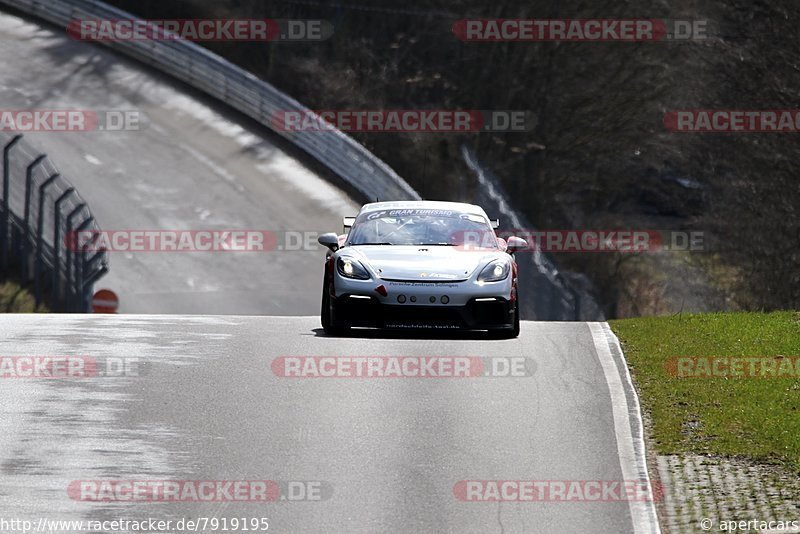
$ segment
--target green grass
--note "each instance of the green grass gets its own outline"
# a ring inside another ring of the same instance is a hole
[[[783,465],[800,473],[800,377],[699,377],[679,378],[667,372],[669,358],[688,356],[710,357],[759,356],[800,356],[800,312],[777,312],[772,313],[722,313],[627,319],[610,322],[612,328],[620,339],[634,379],[640,392],[643,407],[652,419],[655,448],[659,454],[697,453],[747,457],[766,463]]]
[[[47,306],[41,305],[37,308],[35,304],[35,299],[31,293],[14,281],[6,280],[8,281],[0,281],[0,313],[19,313],[48,312]]]

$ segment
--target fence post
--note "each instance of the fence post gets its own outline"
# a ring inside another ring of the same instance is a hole
[[[90,245],[87,243],[81,247],[81,255],[79,261],[78,259],[77,272],[75,278],[75,284],[76,288],[75,293],[75,311],[79,313],[87,313],[89,310],[85,303],[86,297],[83,292],[84,287],[83,276],[84,267],[86,267],[86,248]]]
[[[88,286],[94,283],[94,281],[98,279],[104,275],[108,270],[107,266],[105,264],[101,264],[99,268],[92,270],[91,274],[89,274],[88,278],[84,280],[84,284]],[[86,261],[86,264],[89,265],[93,264],[98,259],[102,260],[104,255],[107,251],[105,249],[101,249],[92,256],[93,257]]]
[[[41,279],[43,263],[43,244],[44,208],[45,193],[47,188],[56,180],[60,177],[60,174],[55,173],[39,186],[39,197],[37,217],[36,255],[34,275],[35,284],[34,287],[34,295],[37,308],[42,300],[42,283]]]
[[[84,243],[80,249],[80,259],[74,259],[76,274],[76,279],[75,283],[76,291],[75,302],[76,311],[86,311],[82,304],[83,298],[83,283],[84,269],[86,261],[86,253],[89,243]],[[78,245],[79,241],[77,235],[91,225],[94,220],[94,216],[91,215],[83,221],[79,227],[74,230],[73,235],[70,239],[74,247]],[[73,257],[77,258],[77,255]]]
[[[82,307],[83,293],[83,264],[85,260],[85,246],[82,246],[75,254],[76,259],[75,274],[75,294],[73,298],[72,309],[71,311],[80,312],[87,311]]]
[[[88,242],[82,246],[81,270],[81,274],[80,278],[81,282],[79,287],[80,295],[80,307],[79,311],[86,313],[90,311],[90,304],[91,297],[90,292],[86,290],[91,287],[85,277],[88,273],[89,262],[86,258],[89,245]]]
[[[73,231],[73,219],[86,207],[86,203],[81,203],[72,210],[67,216],[67,232],[65,236],[66,250],[66,274],[65,311],[72,311],[71,307],[74,299],[73,289],[75,289],[74,266],[78,250],[73,250],[75,247],[75,241]]]
[[[61,263],[60,258],[60,241],[61,205],[69,196],[75,192],[74,188],[70,187],[56,200],[54,210],[54,239],[53,243],[54,251],[53,280],[52,286],[53,290],[51,301],[51,311],[55,312],[57,308],[60,286]]]
[[[3,171],[3,186],[2,213],[0,213],[0,255],[2,255],[1,267],[5,271],[8,267],[9,249],[9,203],[10,195],[9,191],[10,175],[9,153],[12,148],[22,139],[23,135],[16,135],[13,139],[6,144],[4,148]]]
[[[29,269],[30,237],[29,233],[30,225],[30,209],[33,184],[33,169],[40,164],[46,159],[46,155],[42,154],[37,157],[34,161],[27,166],[26,171],[25,201],[24,212],[24,222],[23,227],[24,236],[22,246],[22,255],[21,282],[24,286],[29,280],[30,276]]]
[[[108,271],[107,266],[103,265],[96,271],[87,273],[87,268],[84,267],[83,293],[84,295],[84,308],[89,313],[92,309],[91,304],[93,285],[95,281],[105,275]],[[89,266],[92,262],[92,258],[86,262],[86,266]]]

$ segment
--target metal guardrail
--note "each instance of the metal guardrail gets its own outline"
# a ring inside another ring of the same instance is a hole
[[[72,246],[67,246],[70,237],[75,232],[86,230],[96,231],[100,230],[86,203],[67,179],[62,176],[46,155],[39,152],[24,140],[24,136],[0,132],[0,144],[3,148],[3,178],[0,211],[0,272],[6,273],[18,268],[20,281],[24,288],[32,285],[37,306],[45,301],[45,294],[50,296],[51,311],[89,312],[93,283],[108,271],[108,257],[105,251],[90,253],[86,250],[74,251]]]
[[[420,199],[418,193],[386,164],[352,138],[338,130],[322,132],[286,132],[275,130],[272,126],[273,114],[283,111],[296,111],[311,113],[309,109],[269,84],[191,41],[177,40],[162,40],[102,41],[106,45],[146,63],[218,99],[259,122],[290,141],[328,168],[367,199],[397,200]],[[70,21],[78,19],[137,19],[134,15],[95,0],[0,0],[4,4],[60,26],[66,29]]]

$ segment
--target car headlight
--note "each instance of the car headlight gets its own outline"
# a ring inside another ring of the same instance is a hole
[[[337,263],[337,269],[340,275],[349,278],[364,280],[370,279],[370,276],[365,267],[361,263],[354,259],[347,257],[339,257]]]
[[[500,259],[491,262],[484,267],[480,273],[477,279],[480,282],[492,282],[504,280],[508,277],[510,270],[510,262]]]

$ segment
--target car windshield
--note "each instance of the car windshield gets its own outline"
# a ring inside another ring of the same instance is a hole
[[[348,245],[417,245],[440,246],[457,246],[480,243],[482,248],[497,248],[494,233],[486,218],[481,215],[445,210],[385,210],[359,214],[348,237]]]

